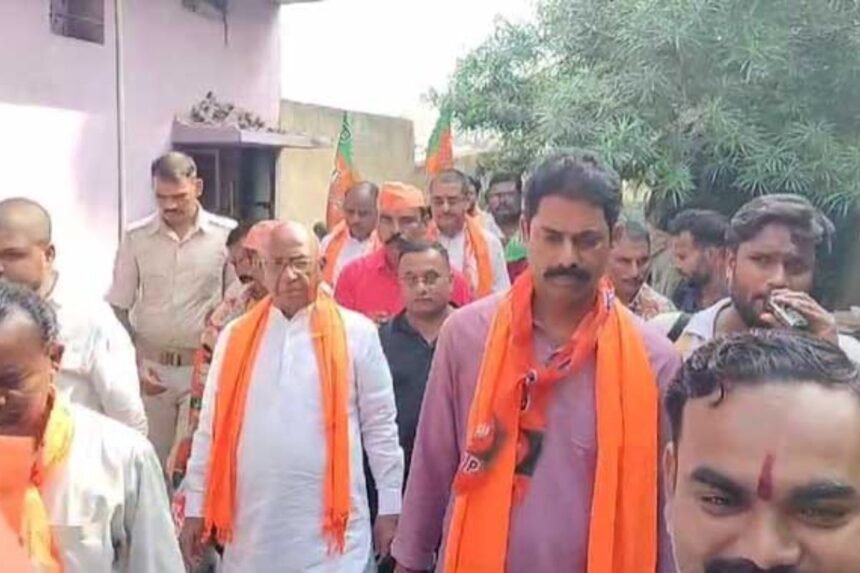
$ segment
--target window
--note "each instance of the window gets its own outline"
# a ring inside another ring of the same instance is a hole
[[[105,36],[105,0],[50,0],[50,13],[51,31],[55,34],[62,36],[100,44],[104,44]]]

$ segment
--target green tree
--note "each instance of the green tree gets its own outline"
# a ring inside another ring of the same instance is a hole
[[[752,195],[775,192],[803,193],[832,214],[845,215],[858,205],[860,189],[860,0],[539,0],[534,21],[516,25],[499,20],[491,38],[460,61],[445,98],[461,127],[497,136],[500,150],[490,159],[491,166],[522,167],[547,148],[573,147],[594,149],[609,161],[628,182],[650,190],[649,208],[653,211],[671,211],[685,204],[710,205],[729,211]]]

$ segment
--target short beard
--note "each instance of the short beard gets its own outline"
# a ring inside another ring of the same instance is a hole
[[[762,320],[751,303],[746,301],[741,295],[733,292],[731,296],[732,303],[736,311],[748,328],[768,328],[771,326]]]
[[[501,212],[503,213],[493,214],[493,216],[497,224],[501,226],[509,226],[514,225],[518,223],[520,219],[520,213],[513,213]]]

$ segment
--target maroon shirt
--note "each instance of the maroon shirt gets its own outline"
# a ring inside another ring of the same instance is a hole
[[[560,382],[548,413],[548,422],[541,455],[524,501],[513,507],[506,570],[511,573],[584,573],[587,569],[588,534],[597,451],[595,396],[595,360],[593,356],[579,370]],[[436,548],[446,534],[451,508],[449,493],[463,452],[468,418],[491,320],[500,299],[498,294],[479,301],[454,313],[444,325],[440,334],[421,413],[404,504],[393,549],[395,559],[408,569],[431,570]],[[681,359],[668,339],[633,316],[634,323],[641,333],[654,372],[661,388],[665,389],[680,367]],[[674,572],[669,539],[660,513],[659,536],[660,573]],[[544,333],[536,329],[533,337],[538,360],[546,360],[554,348]]]
[[[361,313],[375,320],[392,318],[401,312],[405,305],[396,272],[387,265],[384,248],[380,248],[373,252],[352,262],[345,266],[338,278],[335,290],[335,299],[342,306]],[[469,285],[462,273],[454,270],[454,280],[451,301],[456,306],[463,306],[474,300]]]

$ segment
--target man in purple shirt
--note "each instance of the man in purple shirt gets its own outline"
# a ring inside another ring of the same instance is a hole
[[[619,179],[589,155],[577,157],[561,155],[545,161],[530,178],[525,193],[523,230],[534,280],[532,337],[536,359],[545,364],[554,350],[566,343],[595,299],[600,278],[604,275],[621,204]],[[452,485],[464,452],[469,416],[493,316],[505,295],[500,294],[479,301],[452,314],[440,333],[420,419],[404,505],[393,549],[401,573],[409,573],[443,569],[446,536],[452,512]],[[598,452],[595,380],[596,352],[592,350],[580,367],[568,372],[557,384],[546,414],[547,420],[540,453],[526,495],[512,506],[505,567],[508,573],[583,573],[587,571],[590,517]],[[666,387],[680,366],[680,358],[665,338],[631,315],[659,386]],[[662,524],[656,522],[660,573],[673,572],[669,541]],[[653,426],[640,428],[644,432],[662,433],[655,418]]]

